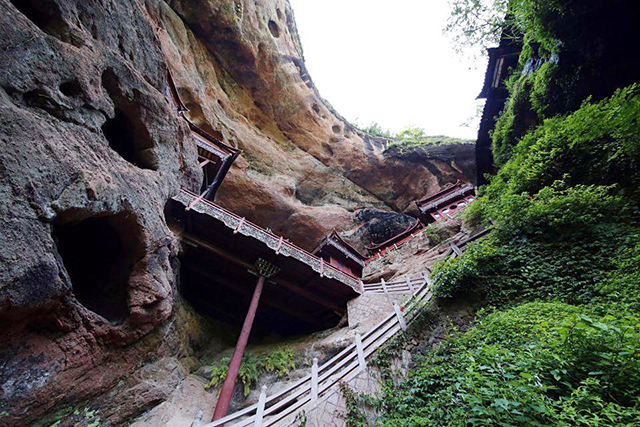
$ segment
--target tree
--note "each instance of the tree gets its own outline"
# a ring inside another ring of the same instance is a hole
[[[446,27],[443,32],[452,38],[457,53],[469,53],[473,56],[480,54],[484,55],[487,47],[494,46],[498,44],[501,35],[505,27],[505,18],[509,5],[509,0],[449,0],[451,11]]]

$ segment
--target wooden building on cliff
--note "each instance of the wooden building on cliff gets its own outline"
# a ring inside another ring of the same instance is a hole
[[[419,211],[419,217],[423,224],[427,225],[436,222],[441,221],[456,214],[463,209],[470,203],[475,200],[475,195],[476,187],[471,184],[462,184],[459,180],[455,184],[447,186],[442,190],[425,198],[415,202]]]
[[[498,47],[487,49],[489,59],[483,87],[477,99],[486,99],[480,124],[476,146],[477,185],[482,185],[487,183],[485,176],[495,174],[495,170],[492,151],[492,142],[490,134],[495,126],[497,116],[501,113],[504,108],[508,93],[505,83],[506,79],[509,75],[509,70],[517,67],[522,46],[512,37],[502,36]]]
[[[213,201],[217,192],[232,164],[243,151],[224,143],[189,120],[184,114],[189,111],[182,101],[179,95],[177,88],[169,70],[167,68],[168,84],[168,90],[167,97],[171,100],[174,111],[185,120],[188,125],[198,150],[198,159],[203,172],[203,181],[200,190],[200,194],[203,199]]]
[[[363,273],[363,269],[365,265],[365,258],[354,248],[343,239],[340,236],[334,229],[330,234],[326,236],[313,252],[313,254],[319,257],[332,266],[345,273],[357,278],[361,278]]]
[[[400,233],[381,243],[368,245],[367,249],[370,253],[375,254],[380,252],[384,252],[388,248],[397,245],[412,237],[413,237],[414,233],[417,234],[424,228],[420,221],[416,219],[415,222],[406,229]]]
[[[198,193],[183,189],[171,199],[165,210],[166,221],[183,242],[183,251],[179,266],[180,273],[179,288],[181,294],[198,312],[238,328],[239,336],[214,412],[213,420],[222,419],[228,411],[245,349],[251,335],[294,335],[335,327],[347,313],[347,303],[363,291],[361,279],[365,259],[335,232],[326,237],[313,254],[308,252],[269,230],[254,224],[214,203],[215,194],[241,150],[227,145],[185,118],[186,108],[179,98],[177,89],[169,73],[169,95],[176,113],[186,121],[197,147],[200,166],[203,170],[204,179]]]

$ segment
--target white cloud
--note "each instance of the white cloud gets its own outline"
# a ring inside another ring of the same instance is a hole
[[[475,99],[482,86],[486,63],[474,64],[456,54],[448,38],[442,34],[448,15],[448,3],[444,0],[290,0],[293,7],[304,50],[307,67],[321,94],[348,120],[357,120],[362,124],[377,122],[383,127],[396,131],[407,125],[422,126],[429,134],[476,138],[477,122],[470,127],[461,126],[470,116],[474,116],[478,103]]]

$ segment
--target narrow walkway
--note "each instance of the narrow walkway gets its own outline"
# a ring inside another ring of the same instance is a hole
[[[415,319],[423,305],[432,300],[432,282],[429,275],[429,270],[414,278],[407,277],[389,282],[382,281],[364,285],[364,294],[373,293],[389,294],[394,293],[411,293],[410,297],[401,305],[394,303],[394,311],[363,335],[356,334],[354,343],[319,367],[315,359],[310,373],[294,385],[271,396],[267,397],[263,387],[259,402],[217,421],[202,425],[200,421],[201,415],[193,422],[192,427],[214,427],[224,425],[235,427],[254,426],[258,427],[275,426],[285,421],[292,422],[297,414],[304,410],[310,413],[320,403],[342,382],[348,382],[367,369],[367,361],[386,343],[400,332],[406,330],[408,325]],[[486,229],[456,244],[450,243],[449,249],[438,258],[461,256],[471,242],[487,234],[491,229]]]

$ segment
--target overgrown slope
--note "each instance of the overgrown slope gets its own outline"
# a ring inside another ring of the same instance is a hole
[[[400,389],[389,384],[379,404],[385,409],[383,425],[476,426],[486,425],[635,426],[640,422],[640,229],[638,185],[640,181],[640,89],[635,83],[640,79],[636,58],[611,57],[629,37],[637,41],[639,28],[630,22],[638,17],[630,2],[521,1],[510,2],[514,24],[524,35],[525,48],[510,83],[510,98],[493,135],[494,153],[501,169],[467,213],[468,222],[495,221],[496,232],[471,247],[462,257],[448,261],[436,268],[436,294],[443,299],[457,299],[470,296],[487,300],[488,307],[468,333],[452,335],[439,349],[419,357],[416,368]],[[535,71],[521,72],[534,59],[544,64]]]

